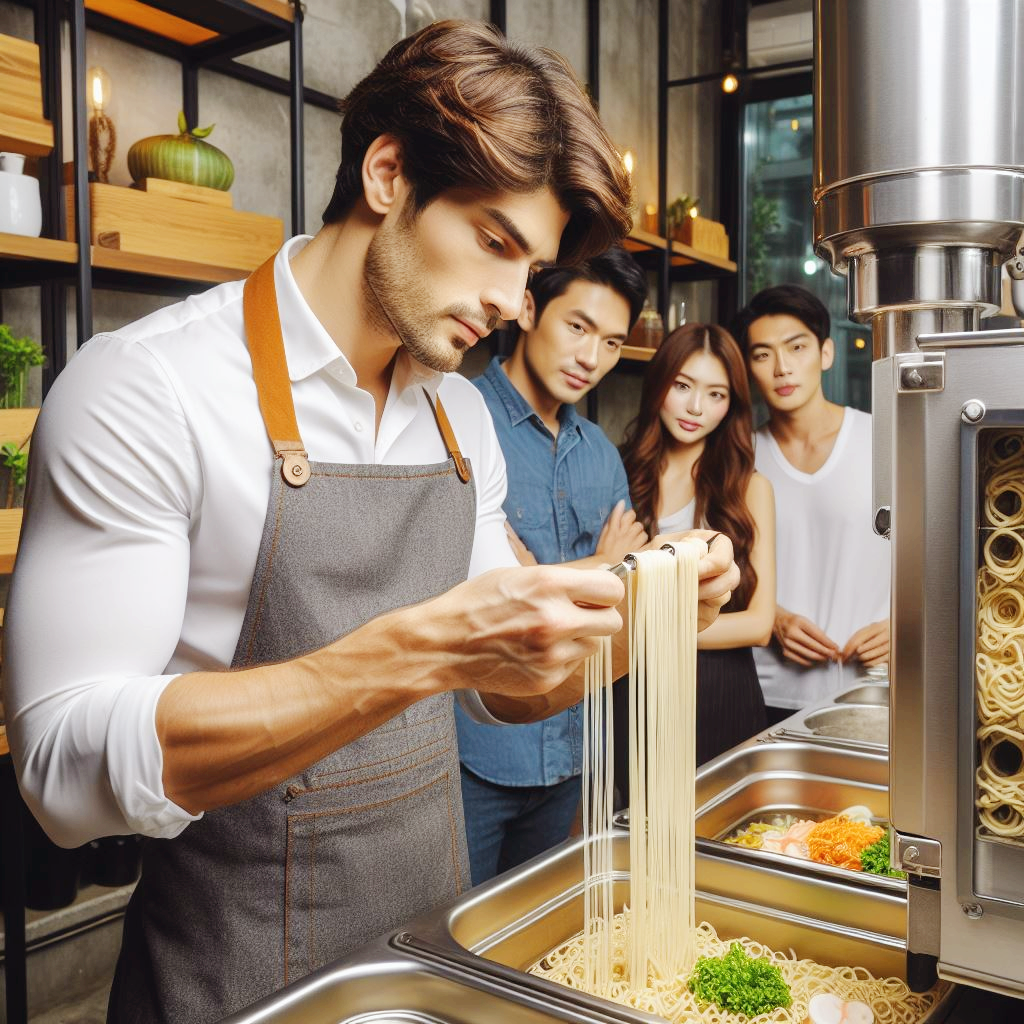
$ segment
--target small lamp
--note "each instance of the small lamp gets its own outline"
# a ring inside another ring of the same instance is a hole
[[[87,100],[92,112],[89,118],[89,155],[97,181],[106,183],[116,149],[116,131],[113,122],[104,110],[109,104],[112,90],[110,77],[102,67],[96,66],[88,70],[86,76]]]

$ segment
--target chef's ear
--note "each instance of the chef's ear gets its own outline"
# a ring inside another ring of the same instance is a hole
[[[403,208],[408,191],[408,182],[404,176],[401,145],[392,135],[380,135],[367,148],[362,165],[362,177],[365,200],[372,211],[383,216],[393,207]]]
[[[522,331],[527,332],[533,330],[536,325],[536,305],[531,291],[528,288],[525,292],[523,305],[519,316],[516,321]]]

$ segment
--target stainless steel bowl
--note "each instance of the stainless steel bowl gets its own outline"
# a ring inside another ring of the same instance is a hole
[[[861,686],[857,686],[838,695],[834,699],[834,703],[841,704],[846,704],[850,703],[864,705],[889,706],[889,684],[869,683]]]
[[[805,716],[803,720],[804,727],[816,735],[842,739],[879,747],[888,747],[889,719],[888,708],[864,705],[848,704],[818,710]]]

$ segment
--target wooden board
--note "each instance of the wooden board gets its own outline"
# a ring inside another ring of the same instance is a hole
[[[0,574],[10,574],[13,570],[22,523],[23,510],[19,508],[13,509],[0,509]]]
[[[33,120],[43,120],[43,113],[39,50],[36,44],[12,36],[0,35],[0,111],[13,116]]]
[[[222,190],[157,178],[146,178],[136,184],[137,188],[143,191],[160,194],[196,202],[201,202],[230,208],[233,204],[230,192]]]
[[[90,239],[92,245],[138,255],[169,258],[244,271],[254,270],[283,244],[283,223],[280,219],[118,186],[93,183],[89,185],[92,216]],[[74,231],[74,189],[65,187],[69,235]]]
[[[39,408],[24,408],[0,409],[0,444],[7,442],[13,442],[16,446],[21,447],[28,441],[35,427],[39,412]]]
[[[76,243],[46,238],[40,238],[0,232],[0,258],[34,259],[65,263],[75,263],[77,259],[77,247]]]
[[[217,37],[216,32],[183,19],[156,9],[136,0],[85,0],[85,8],[189,46],[204,42]]]
[[[5,113],[0,109],[0,150],[17,152],[29,156],[46,156],[53,150],[53,126],[49,121],[28,119]]]
[[[729,239],[723,224],[699,216],[685,218],[676,235],[678,241],[695,249],[726,260],[729,254]]]
[[[622,359],[644,362],[651,361],[657,349],[646,347],[625,345],[620,350]]]
[[[220,283],[245,278],[248,274],[248,270],[218,266],[205,262],[168,257],[143,255],[95,246],[91,250],[91,264],[95,268],[205,283]]]

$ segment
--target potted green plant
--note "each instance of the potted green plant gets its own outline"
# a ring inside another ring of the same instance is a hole
[[[42,347],[35,341],[27,337],[17,337],[7,324],[0,324],[0,386],[3,390],[0,396],[0,408],[19,408],[24,406],[26,380],[28,371],[32,366],[42,366],[45,362],[45,357]]]

